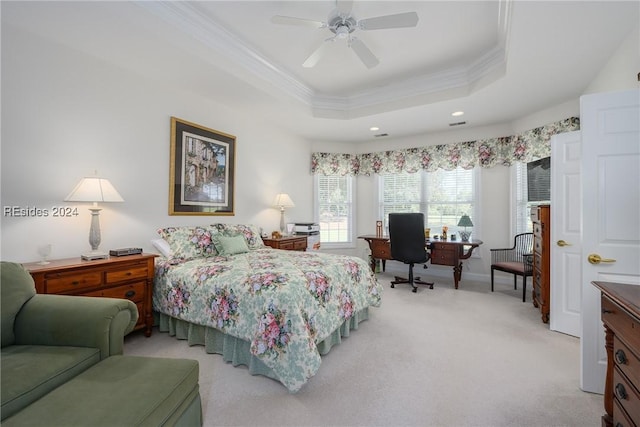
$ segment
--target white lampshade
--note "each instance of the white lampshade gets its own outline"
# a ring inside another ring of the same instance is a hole
[[[64,200],[71,202],[123,202],[124,200],[113,186],[108,179],[97,177],[85,177],[80,181],[72,191]]]
[[[273,205],[280,208],[284,208],[295,207],[295,205],[288,194],[284,193],[281,193],[276,195]]]

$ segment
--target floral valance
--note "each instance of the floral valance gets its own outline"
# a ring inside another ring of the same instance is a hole
[[[439,169],[452,170],[458,167],[469,169],[478,166],[487,168],[499,165],[509,166],[516,162],[527,162],[550,156],[551,152],[550,140],[553,135],[580,129],[579,118],[572,117],[567,119],[523,132],[517,135],[466,142],[421,147],[373,153],[357,154],[313,153],[311,169],[313,174],[330,175],[369,175],[377,173],[385,173],[416,172],[420,170],[433,171]]]

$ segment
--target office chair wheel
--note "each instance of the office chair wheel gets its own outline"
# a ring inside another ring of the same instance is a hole
[[[393,283],[391,283],[391,288],[395,288],[395,284]]]
[[[413,293],[417,293],[417,288],[415,287],[413,287],[412,291]]]

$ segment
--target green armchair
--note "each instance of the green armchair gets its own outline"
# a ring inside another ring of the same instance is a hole
[[[119,355],[123,353],[124,336],[133,330],[138,317],[137,307],[132,301],[120,299],[36,294],[34,282],[30,275],[19,263],[1,262],[0,267],[1,373],[1,420],[7,418],[100,361],[114,355]]]

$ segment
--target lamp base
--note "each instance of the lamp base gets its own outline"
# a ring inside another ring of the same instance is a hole
[[[82,254],[81,255],[81,259],[84,260],[94,260],[105,259],[109,258],[109,257],[108,253],[99,251],[93,251]]]

